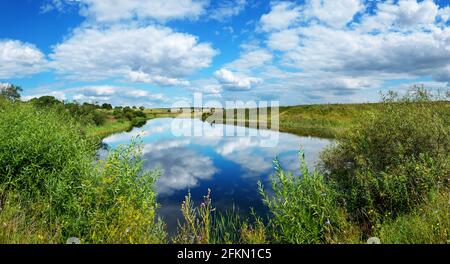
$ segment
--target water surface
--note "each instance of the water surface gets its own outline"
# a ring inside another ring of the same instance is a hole
[[[113,135],[103,140],[111,149],[121,144],[128,144],[134,137],[139,136],[144,144],[143,152],[146,169],[160,168],[162,174],[155,185],[158,193],[158,201],[162,207],[157,211],[168,225],[169,232],[173,233],[177,225],[177,220],[181,215],[180,206],[186,194],[190,191],[194,201],[199,204],[209,187],[212,191],[213,206],[219,210],[228,210],[234,208],[244,214],[252,207],[258,214],[264,214],[265,210],[257,190],[257,182],[261,180],[268,189],[270,185],[270,176],[273,171],[273,161],[277,156],[284,168],[299,174],[298,170],[299,166],[298,153],[300,147],[304,150],[309,167],[312,168],[317,161],[320,153],[332,141],[310,137],[301,137],[286,133],[248,128],[206,123],[195,119],[180,119],[162,118],[148,121],[146,125],[128,132]],[[239,131],[240,135],[226,136],[222,132]],[[189,122],[189,126],[183,125],[180,130],[180,121]],[[193,136],[194,132],[203,131],[202,136]],[[177,129],[174,134],[174,125]]]

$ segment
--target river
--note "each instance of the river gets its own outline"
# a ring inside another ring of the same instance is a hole
[[[196,119],[183,119],[161,118],[148,121],[146,125],[140,128],[135,128],[131,131],[115,134],[102,141],[110,148],[114,148],[121,144],[128,144],[134,138],[139,136],[143,143],[144,167],[149,170],[157,168],[161,169],[161,175],[155,186],[158,194],[157,199],[160,206],[158,213],[168,225],[169,234],[175,232],[178,219],[181,215],[180,206],[189,190],[195,203],[199,204],[210,188],[213,201],[213,206],[219,211],[231,210],[233,208],[243,214],[247,214],[252,207],[258,214],[265,214],[265,210],[257,190],[257,182],[261,181],[266,188],[270,188],[270,176],[274,171],[273,160],[277,157],[284,168],[300,175],[298,154],[301,147],[304,151],[308,165],[312,169],[319,159],[320,152],[333,141],[311,137],[300,137],[295,135],[267,130],[257,130],[253,128],[237,127],[230,125],[212,124]]]

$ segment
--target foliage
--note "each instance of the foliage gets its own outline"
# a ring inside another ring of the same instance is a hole
[[[265,227],[261,219],[256,216],[254,225],[248,223],[248,220],[243,220],[238,212],[234,210],[221,213],[216,211],[212,206],[211,191],[208,189],[208,194],[203,197],[203,201],[197,208],[193,202],[189,192],[181,206],[181,210],[184,218],[184,222],[180,223],[177,234],[173,239],[173,243],[192,244],[196,243],[203,244],[222,244],[255,243],[259,244],[266,243],[266,238]]]
[[[177,236],[172,240],[176,243],[192,244],[196,243],[201,244],[206,244],[211,242],[210,240],[211,236],[210,232],[211,228],[211,212],[215,210],[212,206],[212,203],[210,195],[210,190],[208,190],[208,194],[204,196],[204,200],[197,209],[195,206],[191,198],[190,192],[186,197],[181,206],[181,211],[182,211],[185,222],[184,224],[179,224],[179,228]]]
[[[448,192],[434,193],[428,201],[414,210],[411,214],[401,215],[397,219],[388,221],[383,224],[379,232],[379,236],[382,243],[408,244],[412,243],[425,244],[434,244],[438,243],[442,244],[446,244],[450,243],[450,197]]]
[[[449,160],[450,134],[448,119],[439,104],[430,101],[430,95],[425,91],[420,89],[413,91],[403,98],[391,93],[384,98],[383,108],[369,119],[340,139],[336,145],[323,154],[323,171],[329,180],[336,184],[339,195],[339,199],[345,201],[345,205],[355,221],[359,222],[365,233],[369,234],[386,219],[391,219],[399,215],[409,212],[427,199],[430,192],[449,185]]]
[[[159,220],[155,222],[156,195],[152,186],[159,175],[158,171],[148,172],[142,172],[143,164],[140,146],[133,143],[129,146],[119,148],[111,152],[107,159],[99,162],[92,176],[86,179],[83,183],[85,187],[79,201],[85,212],[86,221],[84,225],[84,232],[80,232],[79,236],[86,242],[93,243],[163,243],[166,239],[163,223]]]
[[[276,171],[272,179],[272,185],[273,195],[268,195],[261,183],[259,183],[259,190],[264,202],[270,210],[271,214],[269,227],[272,229],[272,241],[280,243],[310,244],[313,243],[336,243],[343,239],[348,240],[355,239],[350,236],[357,237],[357,233],[347,233],[353,229],[346,219],[346,214],[344,210],[337,205],[337,195],[331,186],[325,181],[324,176],[320,174],[316,171],[310,172],[305,162],[303,151],[300,154],[300,175],[295,175],[290,172],[285,172],[277,160],[275,160],[275,167]]]
[[[0,218],[7,227],[0,232],[0,239],[8,243],[18,242],[63,243],[69,237],[75,236],[80,238],[83,243],[151,243],[165,241],[164,225],[159,221],[155,221],[155,210],[157,206],[153,186],[157,173],[143,172],[140,149],[135,145],[113,151],[105,161],[95,161],[95,145],[81,135],[79,125],[68,115],[50,108],[38,109],[28,103],[2,103],[0,110],[0,211]]]
[[[22,90],[23,89],[19,86],[18,86],[11,84],[5,84],[7,85],[3,85],[3,87],[0,87],[0,98],[2,97],[10,101],[15,101],[20,100],[20,93]]]

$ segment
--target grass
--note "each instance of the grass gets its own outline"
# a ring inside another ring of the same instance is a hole
[[[132,125],[131,121],[123,120],[109,119],[102,125],[98,126],[92,125],[87,127],[86,129],[86,133],[89,137],[101,139],[113,134],[125,131],[129,131],[132,127]]]
[[[294,121],[293,130],[303,134],[307,127],[315,129],[317,134],[337,137],[336,143],[322,155],[320,167],[310,172],[300,151],[300,169],[295,172],[284,171],[276,160],[270,193],[260,184],[259,192],[270,213],[266,218],[243,218],[236,212],[216,212],[209,192],[198,206],[194,204],[189,194],[180,208],[184,217],[174,238],[168,238],[164,223],[156,217],[157,204],[154,183],[159,175],[159,171],[144,171],[141,145],[136,143],[111,151],[105,160],[95,161],[96,140],[107,135],[133,127],[132,119],[121,123],[110,110],[100,110],[107,118],[103,125],[87,127],[67,112],[51,107],[37,107],[29,103],[0,100],[0,243],[63,243],[70,237],[77,237],[84,243],[330,243],[365,243],[368,237],[377,236],[384,243],[450,243],[450,154],[449,102],[436,102],[422,89],[402,98],[391,94],[378,104],[281,107],[281,125]],[[178,115],[163,109],[145,110],[145,118],[172,117]]]
[[[356,124],[358,124],[375,114],[379,112],[384,108],[385,104],[379,103],[368,103],[364,104],[327,104],[309,105],[289,106],[279,107],[279,122],[278,129],[282,132],[286,132],[301,136],[309,136],[332,139],[341,137]],[[238,119],[235,115],[227,119],[226,111],[216,110],[216,116],[212,118],[210,113],[203,114],[202,119],[209,122],[222,123],[228,123],[237,125],[258,127],[271,128],[271,120],[270,109],[267,110],[269,119],[262,123],[261,120],[249,118],[249,110],[247,109],[245,115],[245,119]],[[450,112],[450,102],[446,101],[429,103],[443,108],[443,111]]]
[[[84,243],[159,243],[167,240],[164,228],[164,224],[156,219],[155,211],[157,207],[153,184],[158,175],[158,171],[144,172],[141,150],[137,144],[112,151],[104,161],[95,161],[96,144],[92,139],[79,132],[84,129],[69,114],[48,108],[37,108],[30,104],[19,102],[0,102],[0,218],[1,222],[0,235],[0,243],[64,243],[70,237],[78,237]]]

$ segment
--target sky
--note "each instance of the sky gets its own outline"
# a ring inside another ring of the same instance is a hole
[[[390,0],[386,1],[368,0],[312,0],[294,1],[213,0],[0,0],[0,85],[13,84],[23,87],[23,100],[50,94],[65,101],[109,103],[116,105],[132,105],[150,107],[169,107],[181,100],[192,102],[194,93],[201,93],[204,101],[279,101],[280,105],[328,103],[355,103],[379,101],[381,92],[391,91],[404,92],[414,84],[423,84],[430,89],[448,91],[450,84],[450,0]]]

